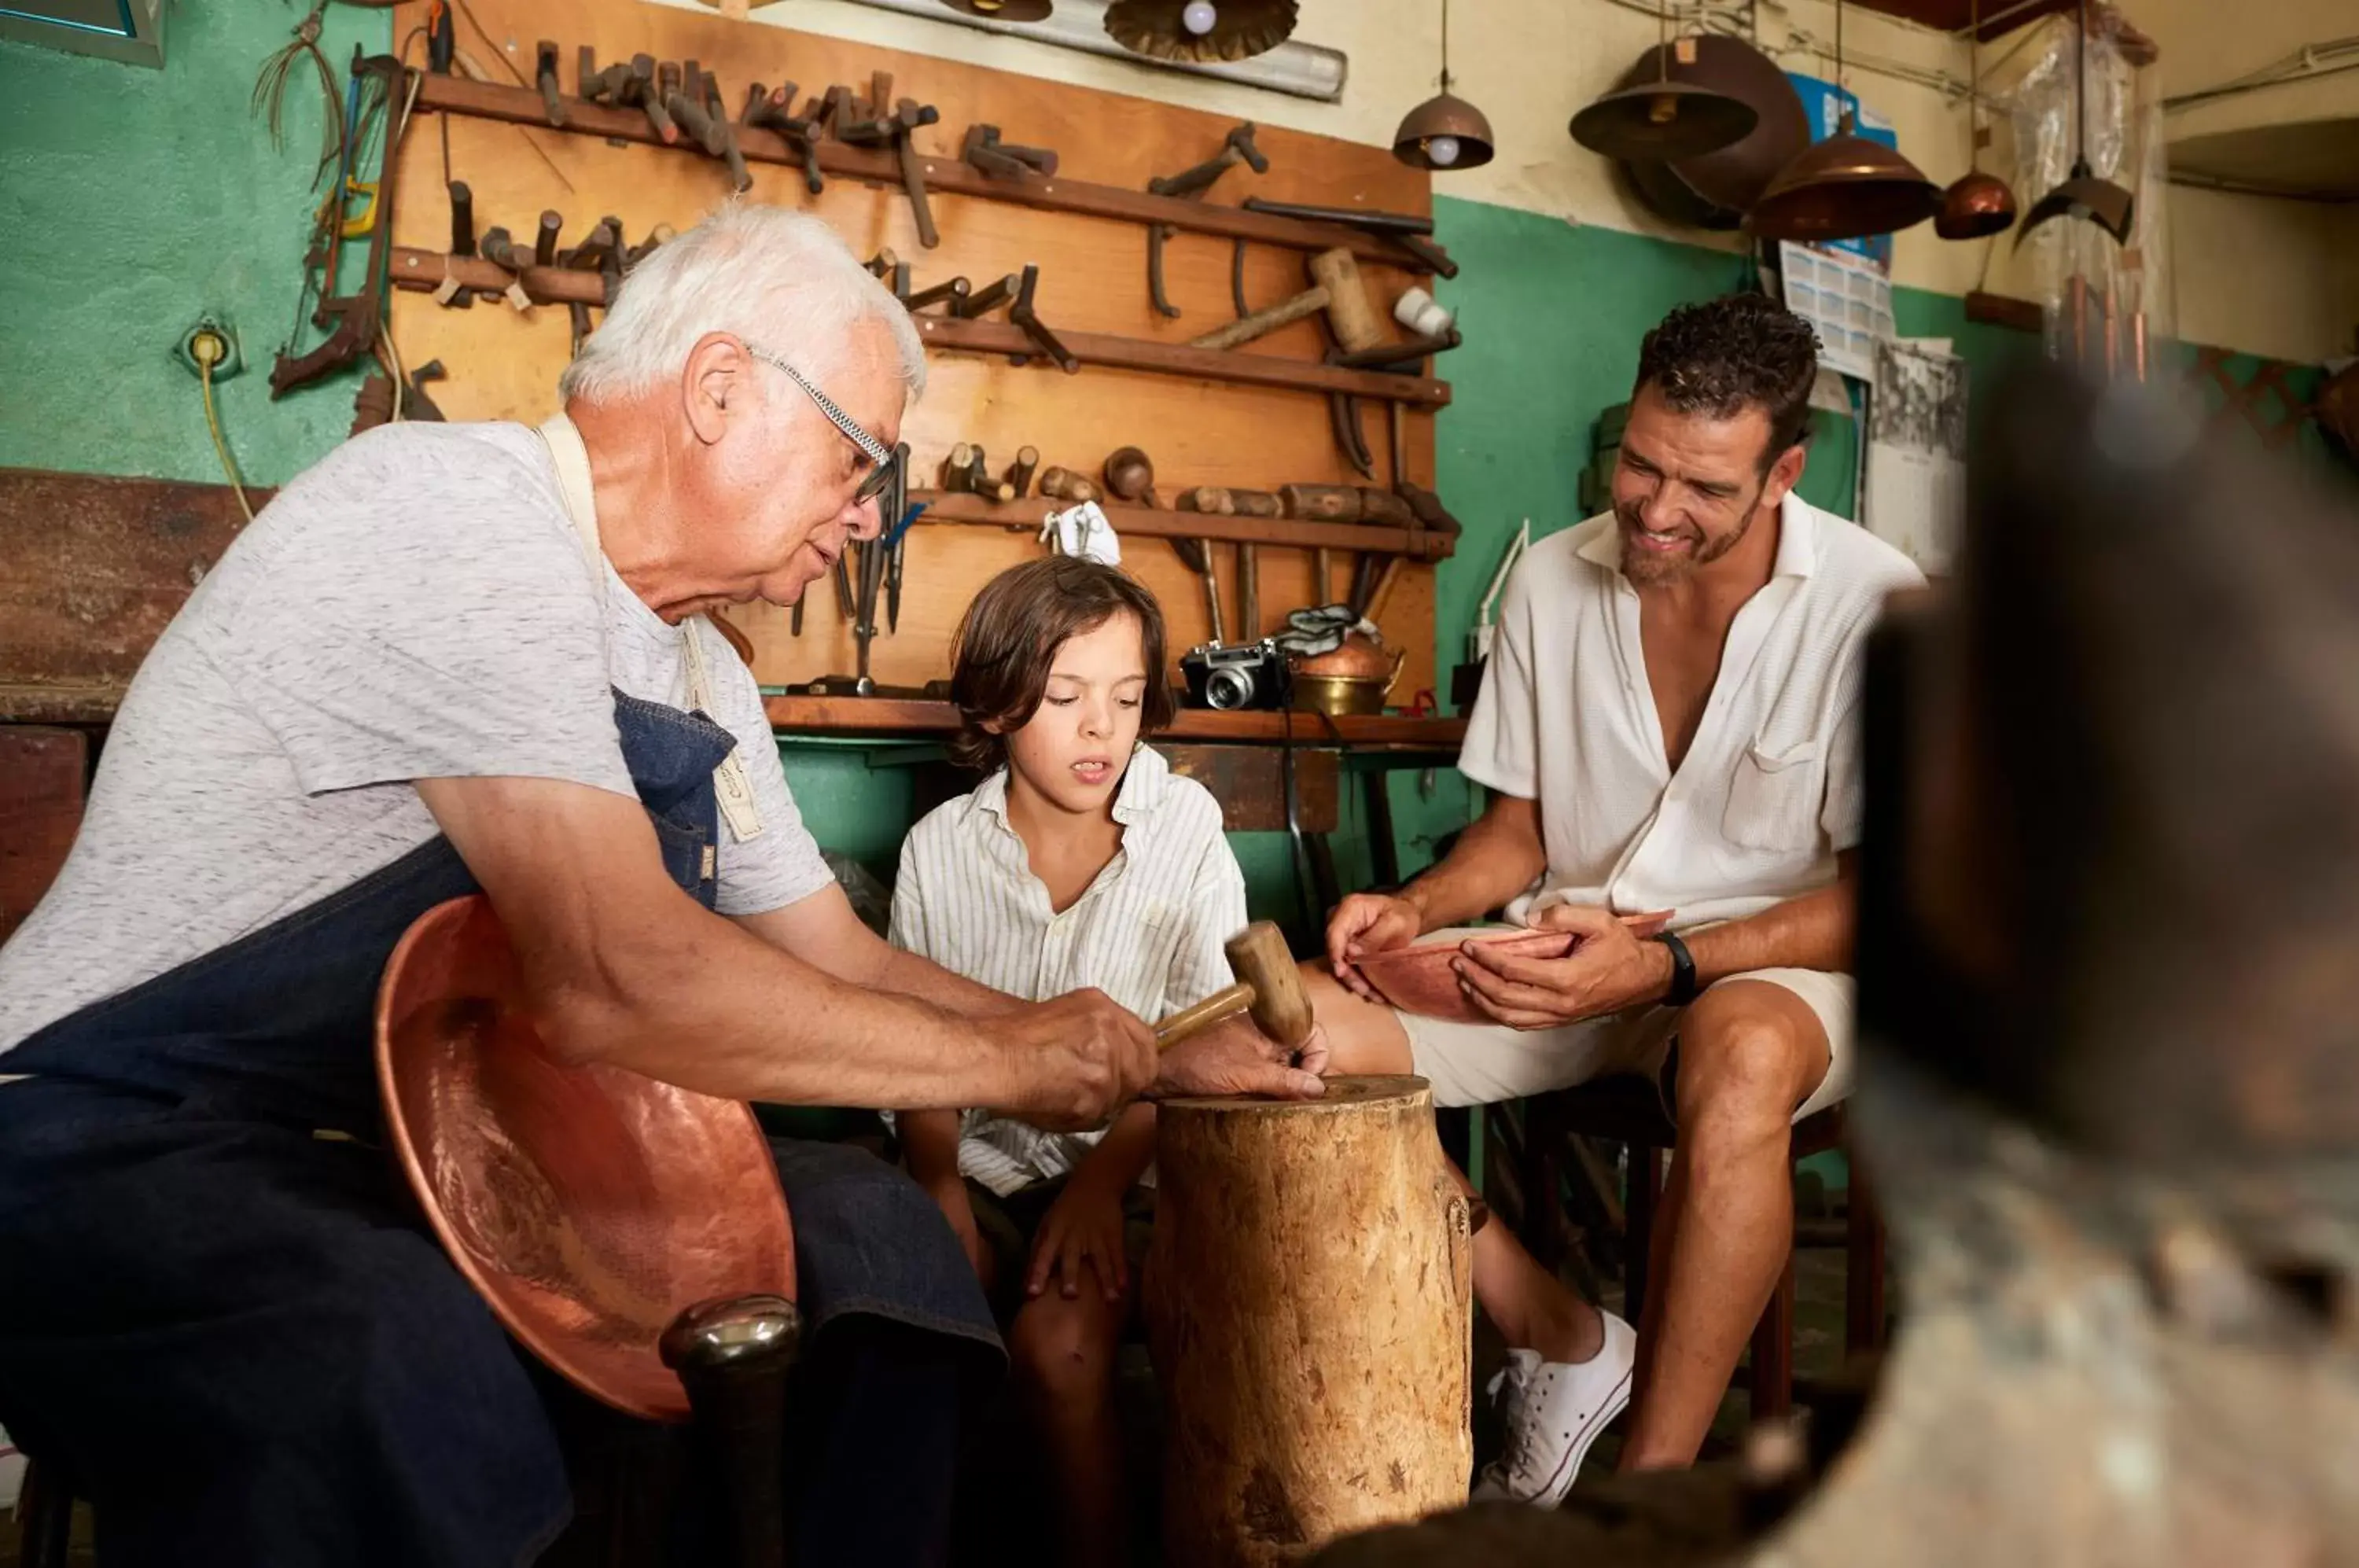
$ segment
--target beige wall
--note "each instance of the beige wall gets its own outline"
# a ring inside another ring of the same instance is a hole
[[[1454,85],[1489,114],[1501,149],[1491,166],[1437,180],[1437,191],[1611,227],[1734,249],[1736,237],[1669,228],[1624,195],[1607,165],[1571,142],[1566,125],[1575,110],[1605,89],[1658,35],[1653,19],[1604,0],[1458,0],[1451,25]],[[1440,0],[1302,0],[1298,38],[1343,50],[1351,61],[1343,102],[1321,104],[831,0],[782,0],[755,13],[758,22],[932,53],[1376,145],[1387,144],[1402,112],[1435,90],[1440,33]],[[2291,205],[2212,196],[2181,203],[2178,296],[2185,330],[2209,342],[2285,357],[2312,360],[2348,332],[2325,256],[2327,227],[2310,217],[2242,211]],[[1897,129],[1903,148],[1933,180],[1945,184],[1965,171],[1969,153],[1963,106],[1933,88],[1857,69],[1851,85]],[[1926,224],[1897,236],[1896,280],[1957,295],[1987,282],[2003,290],[2008,278],[2006,241],[1947,245]],[[1965,77],[1964,47],[1940,35],[1854,8],[1844,27],[1849,51]],[[1830,0],[1762,0],[1763,40],[1788,68],[1826,74],[1830,64],[1806,49],[1789,48],[1799,34],[1831,41],[1834,16]],[[2127,0],[2133,16],[2210,5],[2213,0]],[[2281,0],[2332,9],[2352,0]],[[1173,149],[1175,166],[1196,157],[1194,149]]]

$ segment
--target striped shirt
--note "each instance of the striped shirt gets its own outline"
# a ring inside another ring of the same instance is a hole
[[[1006,769],[919,821],[905,840],[892,909],[891,941],[973,981],[1027,1000],[1043,1000],[1093,985],[1151,1023],[1227,985],[1233,978],[1223,947],[1247,921],[1244,878],[1223,835],[1222,808],[1201,784],[1171,774],[1160,755],[1143,745],[1136,749],[1116,793],[1112,815],[1124,828],[1120,848],[1078,900],[1061,913],[1052,912],[1047,889],[1030,869],[1027,848],[1007,820]],[[1003,1196],[1070,1171],[1102,1134],[1052,1134],[1012,1119],[970,1109],[962,1119],[960,1171]]]

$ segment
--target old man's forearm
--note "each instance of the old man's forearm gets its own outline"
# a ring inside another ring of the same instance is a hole
[[[605,1062],[714,1095],[784,1103],[912,1108],[994,1103],[1011,1094],[1004,1057],[958,1018],[928,1001],[841,981],[723,920],[705,914],[684,898],[674,921],[677,942],[641,931],[646,945],[596,966],[594,982],[561,973],[537,988],[555,1049],[571,1057]]]
[[[496,908],[524,969],[527,985],[552,1049],[572,1058],[610,1062],[701,1092],[734,1098],[899,1108],[999,1103],[1026,1086],[1008,1080],[1009,1058],[939,1007],[841,979],[700,906],[666,876],[647,816],[636,800],[583,785],[526,777],[419,779],[418,791]]]
[[[962,1018],[977,1018],[1001,1015],[1022,1005],[1017,999],[960,976],[922,957],[893,946],[863,922],[839,889],[831,885],[808,898],[779,909],[735,918],[737,923],[771,945],[810,963],[841,981],[867,989],[914,998]]]

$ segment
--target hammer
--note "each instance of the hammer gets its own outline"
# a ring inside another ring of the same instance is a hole
[[[1311,1007],[1299,972],[1277,927],[1270,921],[1256,921],[1225,942],[1224,950],[1237,982],[1161,1021],[1155,1029],[1158,1049],[1164,1050],[1243,1011],[1265,1036],[1293,1051],[1299,1049],[1315,1023]]]
[[[1191,341],[1190,346],[1215,350],[1234,349],[1292,322],[1325,310],[1336,338],[1346,352],[1374,348],[1385,340],[1385,330],[1363,287],[1355,261],[1348,248],[1339,247],[1312,256],[1309,264],[1315,286],[1289,299],[1254,313]]]

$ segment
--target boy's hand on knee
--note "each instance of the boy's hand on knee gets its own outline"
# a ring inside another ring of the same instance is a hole
[[[1077,1173],[1051,1206],[1036,1238],[1027,1285],[1027,1297],[1041,1297],[1054,1278],[1064,1300],[1077,1300],[1092,1274],[1109,1302],[1119,1301],[1128,1287],[1121,1194]]]

